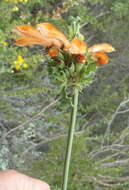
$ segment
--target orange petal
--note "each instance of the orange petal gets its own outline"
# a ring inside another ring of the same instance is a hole
[[[103,52],[97,52],[93,54],[93,59],[97,60],[96,61],[96,63],[99,67],[100,66],[104,64],[107,64],[109,61],[109,59],[107,55]]]
[[[31,37],[42,38],[42,36],[39,31],[32,27],[33,26],[27,25],[20,25],[22,26],[17,26],[13,29],[13,33],[14,32],[19,35],[27,37]]]
[[[52,25],[48,23],[42,23],[37,25],[37,29],[36,29],[29,25],[23,25],[15,27],[13,30],[16,34],[26,37],[33,38],[37,38],[35,39],[40,40],[44,43],[42,45],[46,47],[47,45],[47,47],[51,46],[55,46],[59,48],[63,47],[61,46],[66,46],[66,47],[70,46],[70,43],[62,32],[61,32]]]
[[[65,48],[65,50],[67,50],[72,54],[84,54],[86,52],[86,48],[87,46],[85,42],[78,39],[75,39],[71,41],[71,47],[69,48]]]
[[[36,45],[40,45],[46,47],[50,46],[50,43],[49,45],[48,41],[41,40],[37,38],[25,37],[20,37],[22,38],[17,38],[14,43],[16,44],[14,45],[23,46],[27,46]]]
[[[115,51],[115,49],[111,44],[103,43],[104,44],[100,44],[94,45],[89,48],[88,47],[88,51],[92,53],[99,52],[104,52],[109,53]]]
[[[52,39],[53,37],[53,41],[54,39],[60,41],[61,43],[62,44],[66,47],[70,47],[70,43],[67,39],[65,35],[54,26],[52,24],[48,23],[39,23],[41,24],[37,24],[37,30],[44,36],[48,37],[48,41],[50,36]]]
[[[58,56],[59,55],[59,51],[58,48],[54,47],[53,47],[48,50],[48,54],[53,58]]]

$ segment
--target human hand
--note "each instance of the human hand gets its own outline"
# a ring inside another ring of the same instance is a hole
[[[50,188],[48,184],[38,179],[27,176],[18,172],[14,170],[8,170],[4,171],[0,171],[0,190],[50,190]]]

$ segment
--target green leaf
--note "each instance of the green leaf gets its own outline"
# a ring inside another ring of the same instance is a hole
[[[91,72],[96,72],[97,67],[96,64],[88,64],[86,68],[85,69],[85,74],[89,74]]]

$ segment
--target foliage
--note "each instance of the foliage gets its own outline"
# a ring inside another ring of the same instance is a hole
[[[44,161],[33,162],[33,166],[30,170],[29,172],[34,174],[42,179],[48,181],[50,185],[51,183],[53,187],[53,189],[57,186],[60,190],[60,184],[62,177],[62,171],[64,160],[64,151],[66,143],[66,138],[60,138],[56,140],[50,145],[50,152],[43,156]],[[87,175],[84,171],[89,171],[89,176],[93,171],[95,166],[93,162],[90,161],[90,158],[87,157],[88,148],[84,137],[79,137],[81,138],[75,138],[74,144],[73,147],[73,151],[70,169],[70,174],[69,183],[70,181],[69,187],[71,190],[81,188],[90,189],[92,186],[85,181],[85,176]],[[42,171],[44,171],[44,173],[42,176]],[[56,146],[56,150],[55,152],[55,148]]]
[[[59,85],[67,91],[67,88],[70,87],[78,86],[80,90],[81,90],[91,82],[92,82],[92,80],[96,70],[96,65],[93,60],[89,57],[88,64],[81,64],[76,63],[76,57],[70,57],[68,53],[63,52],[62,54],[55,59],[51,59],[48,61],[49,63],[48,67],[50,76],[53,80],[57,82],[58,86]],[[66,61],[70,61],[70,64],[64,64],[68,62]],[[86,57],[88,57],[87,54]],[[52,78],[51,76],[52,74]]]
[[[71,190],[80,188],[81,189],[85,188],[87,190],[93,189],[97,186],[99,188],[108,189],[104,187],[103,176],[105,176],[105,187],[107,182],[113,186],[109,187],[112,190],[116,190],[123,189],[129,186],[128,182],[126,180],[115,186],[116,185],[112,184],[118,181],[120,176],[123,180],[126,175],[126,171],[128,174],[128,167],[121,166],[117,167],[110,168],[102,166],[104,162],[104,160],[108,159],[108,163],[116,160],[115,156],[111,158],[110,157],[111,152],[109,150],[106,152],[101,151],[99,156],[99,150],[101,150],[101,140],[104,138],[101,136],[93,138],[89,136],[88,130],[81,135],[80,135],[74,139],[73,151],[69,177],[69,187]],[[47,181],[51,186],[52,190],[57,188],[60,189],[60,184],[62,177],[62,171],[64,160],[64,151],[66,144],[66,137],[59,137],[51,143],[49,143],[49,152],[41,155],[42,159],[37,161],[32,161],[31,165],[30,162],[25,164],[29,164],[29,169],[23,171],[30,175],[36,176],[43,180]],[[109,175],[112,179],[107,180]],[[93,156],[98,154],[98,156]],[[96,181],[93,180],[96,178]],[[119,134],[117,137],[118,138]]]

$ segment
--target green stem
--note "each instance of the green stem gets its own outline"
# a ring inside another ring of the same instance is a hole
[[[66,150],[65,161],[64,165],[63,178],[62,189],[60,190],[67,190],[68,177],[69,171],[70,161],[72,148],[73,140],[74,133],[76,121],[77,110],[78,100],[78,95],[79,93],[78,88],[75,88],[74,91],[73,100],[72,104],[73,104],[71,116],[70,126],[68,134],[67,146]]]

